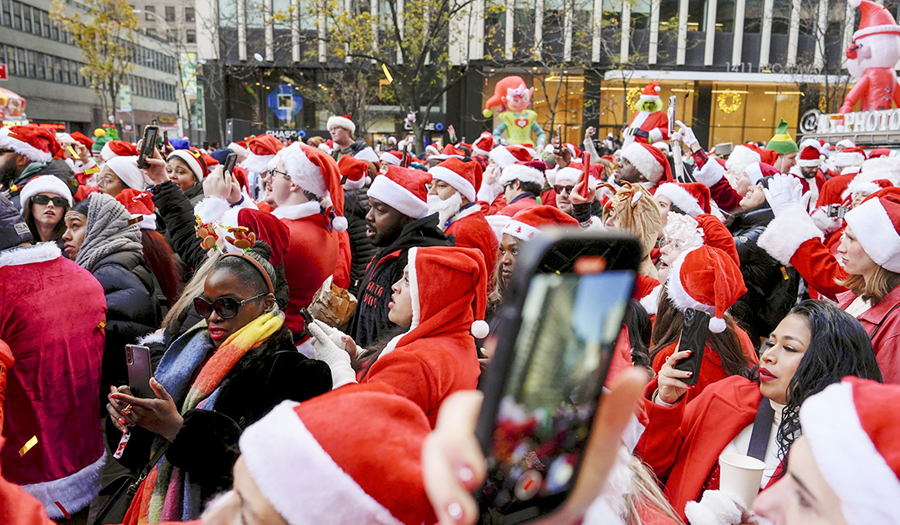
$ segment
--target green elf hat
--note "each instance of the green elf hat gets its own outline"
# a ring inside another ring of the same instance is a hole
[[[788,132],[788,122],[783,119],[781,119],[776,129],[776,133],[767,144],[765,148],[781,154],[787,154],[799,151],[798,145],[790,135]]]

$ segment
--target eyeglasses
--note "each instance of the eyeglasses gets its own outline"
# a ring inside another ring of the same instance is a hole
[[[286,180],[291,180],[290,176],[285,172],[280,171],[275,169],[272,169],[268,171],[268,172],[271,177],[274,177],[275,174],[279,174],[283,176]]]
[[[6,148],[0,148],[0,155],[8,153],[15,153],[15,150]]]
[[[502,187],[505,189],[513,185],[516,181],[517,180],[514,180],[510,181],[503,183]]]
[[[574,191],[574,186],[567,186],[555,185],[553,188],[557,194],[564,194],[562,193],[570,194]]]
[[[69,202],[64,198],[60,197],[51,197],[44,195],[36,195],[31,198],[31,200],[33,203],[41,205],[46,205],[52,201],[53,205],[60,208],[67,207]]]
[[[221,298],[211,303],[207,300],[201,297],[195,298],[193,302],[194,307],[199,315],[204,319],[208,319],[214,311],[223,319],[230,319],[236,316],[240,308],[247,303],[268,295],[268,292],[241,301],[237,301],[236,299],[228,297]]]

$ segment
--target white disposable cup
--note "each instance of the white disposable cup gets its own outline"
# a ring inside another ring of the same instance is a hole
[[[720,490],[734,497],[747,509],[759,493],[763,472],[765,468],[765,463],[753,457],[737,454],[723,454],[719,456],[720,476]]]

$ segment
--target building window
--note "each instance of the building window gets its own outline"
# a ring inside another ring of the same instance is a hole
[[[155,15],[155,6],[146,6],[144,7],[145,15],[145,20],[147,21],[151,21],[155,20],[156,16]]]
[[[12,2],[13,24],[13,29],[22,29],[22,5],[18,2],[14,1]]]
[[[32,24],[32,7],[22,4],[21,6],[22,10],[23,26],[23,30],[27,32],[32,32],[33,25]]]
[[[193,7],[185,7],[184,12],[185,22],[195,22],[195,8]]]
[[[191,44],[197,43],[196,42],[196,31],[194,30],[187,30],[186,33],[186,43]]]
[[[165,9],[165,18],[166,22],[175,22],[175,7],[173,6],[166,6]]]
[[[732,33],[734,27],[735,5],[734,0],[720,0],[717,5],[716,20],[716,31],[719,32]]]

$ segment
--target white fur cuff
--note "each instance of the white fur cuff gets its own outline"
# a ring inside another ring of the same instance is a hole
[[[804,209],[799,205],[793,205],[783,213],[772,220],[759,238],[758,246],[764,249],[767,253],[785,266],[790,266],[790,260],[801,244],[811,239],[823,240],[824,236]]]
[[[690,525],[736,525],[742,523],[742,511],[729,495],[719,490],[706,490],[703,495],[700,502],[691,501],[686,504],[685,513]]]

